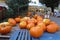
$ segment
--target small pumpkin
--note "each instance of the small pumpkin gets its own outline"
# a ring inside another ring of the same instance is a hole
[[[27,22],[28,24],[31,23],[35,23],[35,21],[31,19],[30,18]]]
[[[35,38],[38,38],[42,36],[43,34],[43,29],[42,29],[39,27],[32,27],[30,30],[30,35]]]
[[[12,18],[9,18],[8,21],[12,26],[15,26],[16,25],[16,21]]]
[[[27,29],[30,29],[35,26],[34,23],[31,23],[27,24]]]
[[[43,18],[40,16],[37,17],[37,22],[42,21],[43,21]]]
[[[60,27],[56,24],[51,24],[47,26],[47,32],[52,33],[56,32],[59,28]]]
[[[19,23],[19,27],[22,29],[26,28],[27,24],[26,21],[23,21]]]
[[[0,32],[1,34],[5,34],[9,33],[12,29],[12,26],[7,22],[2,22],[4,23],[0,23]]]
[[[21,18],[20,17],[16,17],[15,20],[18,24],[19,23]]]
[[[26,21],[26,22],[31,18],[29,17],[24,17],[20,20],[22,21]]]
[[[27,16],[31,16],[31,12],[29,12],[28,11]]]
[[[41,27],[45,32],[46,30],[46,25],[45,24],[41,22],[42,23],[37,24],[37,26]]]
[[[36,14],[32,17],[36,19],[37,19],[38,15]]]
[[[45,25],[49,25],[51,21],[50,19],[43,19],[43,23],[45,23]]]
[[[31,18],[32,21],[34,21],[34,23],[37,23],[37,20],[35,18]]]

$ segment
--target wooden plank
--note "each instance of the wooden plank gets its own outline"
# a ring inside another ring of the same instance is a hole
[[[26,31],[25,36],[25,40],[28,40],[28,36],[27,38],[28,34],[28,31],[26,29],[25,33]]]
[[[16,38],[17,38],[20,31],[21,30],[18,30],[14,32],[9,40],[16,40]]]
[[[21,31],[20,30],[20,34],[17,40],[21,40],[21,37],[23,32]]]
[[[21,30],[23,31],[21,38],[21,40],[24,40],[25,32],[25,30]]]
[[[28,32],[28,40],[31,40],[31,37],[29,31]]]

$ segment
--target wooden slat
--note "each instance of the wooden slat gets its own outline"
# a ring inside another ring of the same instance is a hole
[[[25,33],[26,31],[25,36],[25,40],[28,40],[28,36],[27,38],[28,34],[28,31],[26,29]]]
[[[29,31],[28,32],[28,40],[31,40],[31,37]]]
[[[18,30],[14,32],[9,40],[16,40],[16,38],[17,38],[20,31],[21,30]]]
[[[21,38],[21,40],[24,40],[25,32],[25,30],[21,30],[23,31]]]
[[[20,34],[17,40],[21,40],[22,32],[21,30],[20,33]]]

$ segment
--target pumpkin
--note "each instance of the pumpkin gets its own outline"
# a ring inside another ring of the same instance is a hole
[[[29,29],[33,27],[34,27],[34,23],[30,23],[27,25],[27,29]]]
[[[6,34],[10,32],[12,28],[11,24],[10,26],[8,22],[2,22],[4,23],[0,23],[0,33],[2,34]]]
[[[37,26],[41,27],[45,32],[46,30],[46,25],[45,24],[41,22],[42,23],[37,24]]]
[[[44,22],[42,21],[38,21],[37,24]]]
[[[52,33],[56,32],[58,30],[59,26],[56,24],[51,24],[47,26],[47,32]]]
[[[26,22],[31,18],[29,17],[24,17],[20,20],[22,21],[26,21]]]
[[[45,23],[45,25],[49,25],[51,21],[49,20],[51,19],[43,19],[43,23]]]
[[[31,12],[29,12],[28,11],[27,16],[31,16]]]
[[[15,26],[16,25],[16,21],[12,18],[9,18],[8,21],[12,26]]]
[[[40,16],[37,17],[37,22],[42,21],[43,21],[43,18]]]
[[[32,21],[35,23],[37,23],[37,20],[35,18],[31,18],[31,22]]]
[[[23,21],[19,23],[19,27],[22,29],[26,28],[27,24],[26,21]]]
[[[15,21],[18,23],[19,23],[21,18],[19,17],[17,17],[16,19],[15,17]]]
[[[38,38],[42,36],[43,34],[43,29],[42,29],[39,27],[32,27],[30,30],[30,35],[35,38]]]
[[[28,24],[31,23],[35,23],[35,21],[31,19],[30,18],[27,22]]]
[[[38,15],[36,14],[32,17],[36,19],[37,19]]]

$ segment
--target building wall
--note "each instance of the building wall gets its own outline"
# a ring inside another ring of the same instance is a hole
[[[41,12],[44,16],[44,8],[42,8],[38,6],[29,6],[28,9],[30,12]]]

